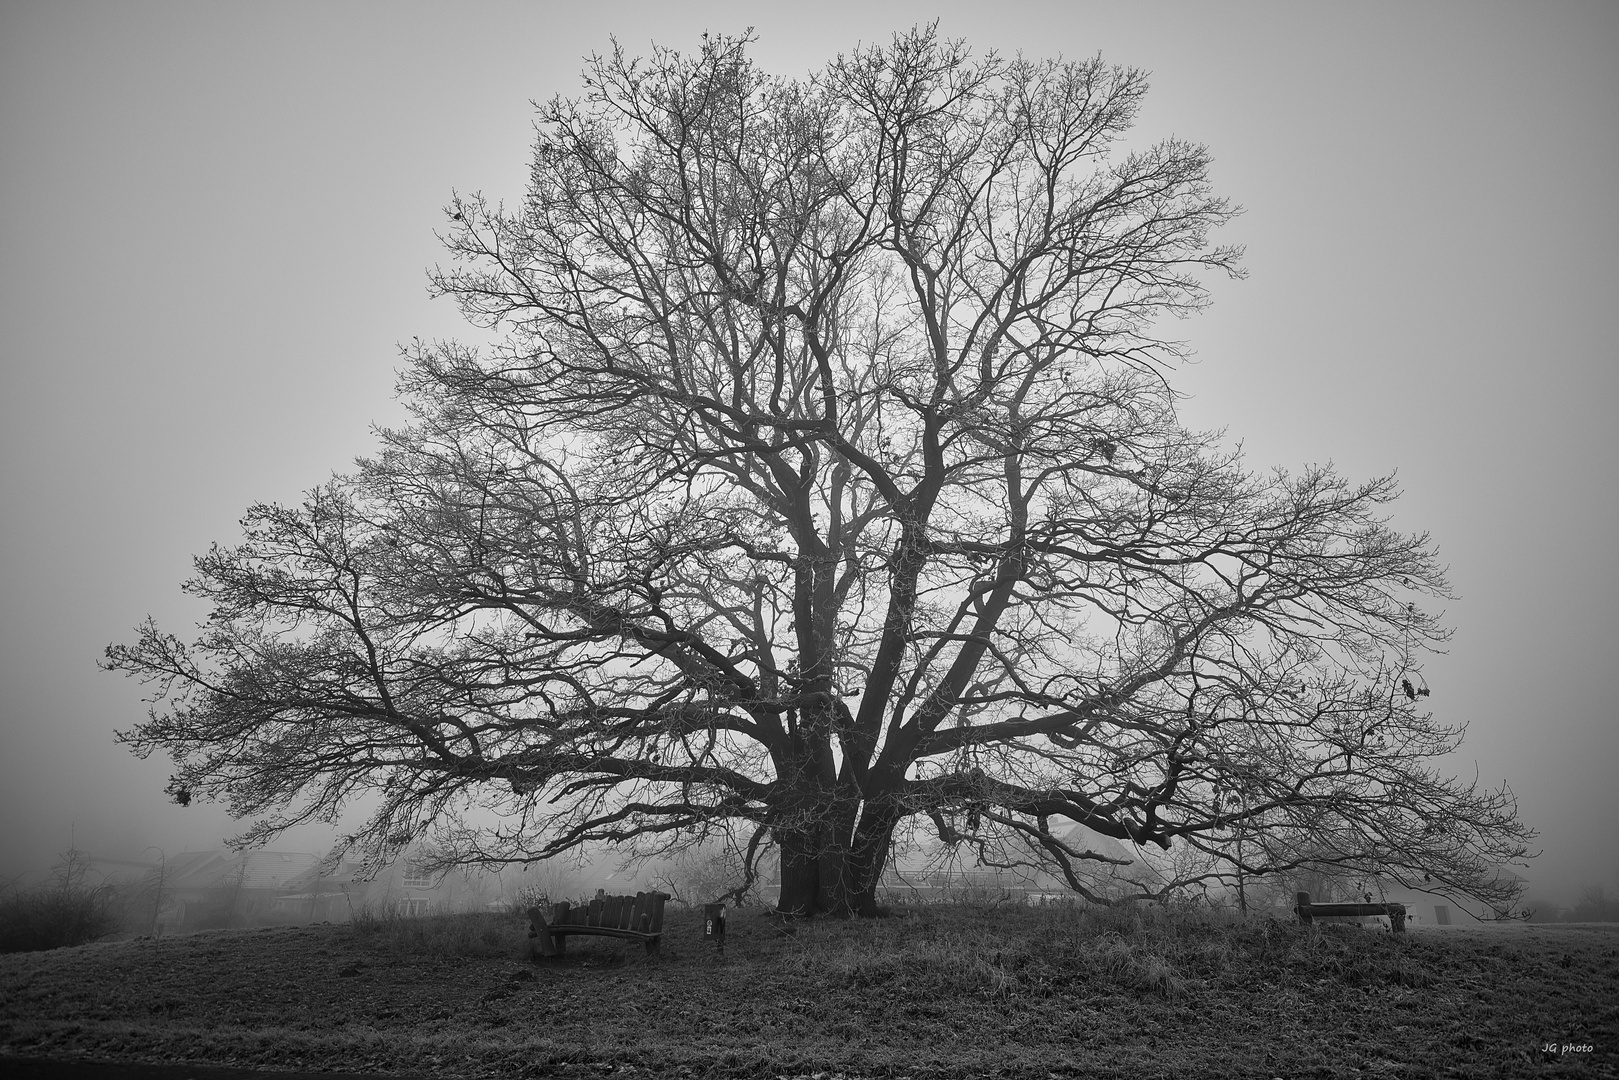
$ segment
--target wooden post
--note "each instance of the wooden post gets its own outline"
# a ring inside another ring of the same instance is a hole
[[[1296,895],[1296,904],[1295,909],[1301,923],[1308,924],[1313,923],[1310,907],[1310,893],[1300,890]]]

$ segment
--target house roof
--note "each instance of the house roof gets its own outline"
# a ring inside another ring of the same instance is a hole
[[[243,853],[246,869],[243,885],[250,888],[281,888],[305,871],[319,862],[319,856],[309,853],[295,852],[252,851]]]
[[[341,890],[343,886],[362,882],[365,877],[363,864],[357,860],[338,858],[334,862],[330,855],[325,859],[318,859],[286,883],[284,887],[305,892],[333,892]]]
[[[319,857],[310,853],[255,850],[234,853],[226,851],[196,852],[182,853],[169,863],[168,871],[175,888],[201,888],[240,884],[244,889],[283,889],[305,871],[319,862]]]

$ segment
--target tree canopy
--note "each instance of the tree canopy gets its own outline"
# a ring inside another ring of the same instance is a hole
[[[1432,717],[1419,663],[1447,634],[1428,604],[1448,589],[1428,538],[1391,529],[1392,477],[1352,483],[1326,467],[1254,473],[1216,437],[1181,425],[1171,377],[1186,353],[1164,328],[1205,305],[1207,274],[1240,275],[1240,249],[1211,239],[1236,210],[1211,190],[1207,150],[1179,139],[1129,147],[1145,75],[1102,63],[980,57],[924,28],[845,55],[800,81],[767,76],[747,57],[748,39],[706,38],[698,52],[591,58],[581,95],[543,105],[527,196],[513,209],[458,195],[447,209],[450,264],[431,279],[493,343],[417,342],[407,347],[399,386],[412,422],[380,433],[380,450],[293,507],[253,506],[241,542],[200,556],[188,589],[212,605],[200,638],[190,644],[149,624],[107,664],[155,683],[151,716],[122,736],[139,752],[173,755],[175,794],[219,799],[258,822],[250,839],[363,802],[373,813],[351,840],[376,856],[431,835],[446,861],[536,861],[600,840],[651,853],[723,833],[736,839],[750,873],[767,850],[780,855],[782,911],[869,911],[895,836],[914,826],[987,859],[1046,865],[1086,892],[1085,864],[1104,856],[1064,841],[1063,822],[1181,855],[1172,889],[1333,866],[1509,901],[1491,868],[1526,853],[1511,794],[1448,778],[1437,766],[1462,734]]]

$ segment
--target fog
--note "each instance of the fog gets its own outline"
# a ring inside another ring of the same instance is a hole
[[[0,880],[42,872],[70,844],[104,857],[214,847],[241,827],[219,807],[166,801],[167,762],[137,760],[113,738],[143,715],[140,686],[96,669],[96,658],[149,614],[182,637],[204,612],[178,591],[193,554],[232,540],[248,503],[292,499],[373,446],[367,426],[402,419],[391,392],[397,342],[461,333],[454,308],[427,300],[425,282],[452,189],[515,200],[526,182],[534,100],[577,92],[581,56],[611,45],[696,47],[701,32],[757,29],[756,57],[768,71],[799,75],[851,46],[937,16],[943,33],[987,50],[1103,57],[1153,73],[1141,131],[1208,143],[1217,187],[1247,211],[1218,238],[1248,246],[1249,280],[1215,284],[1213,307],[1179,329],[1199,358],[1175,376],[1193,426],[1225,429],[1257,468],[1333,461],[1352,479],[1398,470],[1405,490],[1395,525],[1434,534],[1459,596],[1446,615],[1456,637],[1426,671],[1436,714],[1471,730],[1448,770],[1513,787],[1545,853],[1525,870],[1533,895],[1566,903],[1619,872],[1619,726],[1611,673],[1619,656],[1619,422],[1619,199],[1619,5],[965,4],[612,4],[582,14],[571,5],[82,5],[52,1],[0,7],[0,820]],[[324,853],[331,832],[305,828],[276,847]]]

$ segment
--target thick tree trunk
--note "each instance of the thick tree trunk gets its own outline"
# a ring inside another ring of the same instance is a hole
[[[847,861],[851,869],[850,878],[853,886],[847,898],[851,911],[862,916],[874,916],[878,913],[877,893],[891,848],[893,833],[900,817],[880,801],[872,800],[866,803],[854,837],[854,844]]]
[[[781,892],[777,912],[800,916],[828,914],[838,917],[871,916],[877,913],[877,893],[895,823],[889,820],[873,821],[868,809],[856,831],[853,847],[837,838],[848,835],[846,830],[834,829],[815,832],[780,832],[777,837],[781,856]]]
[[[876,881],[868,875],[862,875],[847,851],[823,847],[816,851],[804,843],[782,840],[781,893],[777,908],[778,913],[800,916],[828,914],[840,917],[870,914],[874,912]]]
[[[784,832],[777,834],[780,853],[780,880],[781,888],[777,911],[783,914],[805,916],[817,914],[819,910],[819,850],[814,837],[800,832]]]

